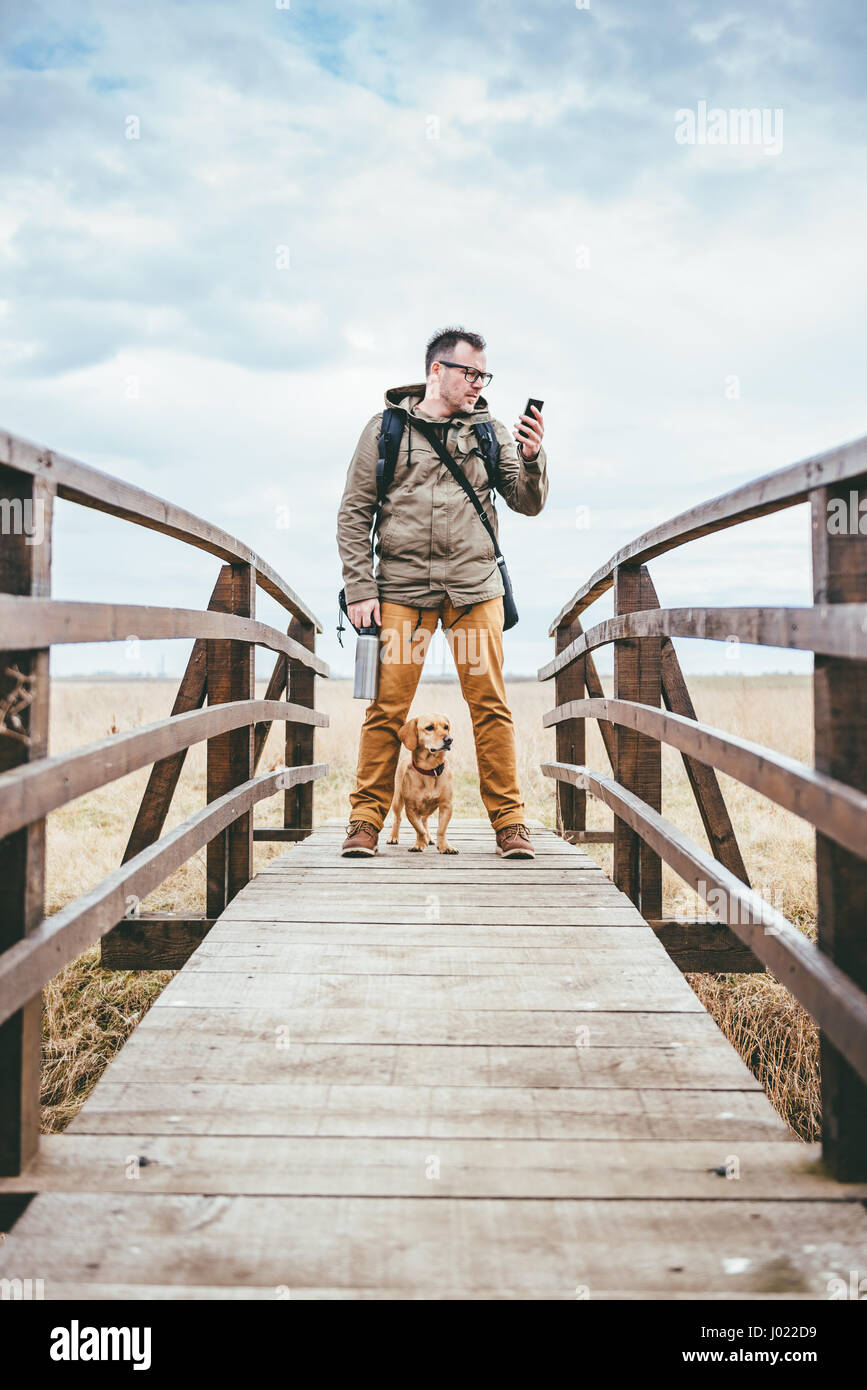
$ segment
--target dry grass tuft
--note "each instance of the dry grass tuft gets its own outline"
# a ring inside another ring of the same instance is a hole
[[[814,1140],[820,1134],[819,1052],[818,1029],[810,1016],[782,985],[768,974],[749,975],[691,975],[685,976],[702,1002],[764,1088],[771,1102],[801,1139]]]
[[[53,1132],[62,1131],[84,1103],[97,1080],[170,979],[171,971],[151,972],[110,971],[99,968],[99,947],[94,947],[64,969],[51,982],[44,993],[42,1079],[42,1131]]]

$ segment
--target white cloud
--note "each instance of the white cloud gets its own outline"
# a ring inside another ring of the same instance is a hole
[[[347,464],[358,436],[388,386],[420,378],[423,344],[435,327],[458,320],[488,336],[492,409],[510,426],[528,393],[545,397],[552,488],[545,513],[530,520],[500,510],[501,535],[523,613],[539,613],[537,632],[522,624],[513,649],[530,672],[551,654],[546,625],[585,576],[640,531],[728,487],[864,432],[861,342],[867,275],[864,264],[863,111],[838,34],[818,16],[790,8],[786,27],[736,12],[686,26],[690,5],[650,16],[638,3],[601,15],[497,5],[453,42],[463,7],[395,6],[386,25],[366,7],[265,13],[218,3],[203,11],[156,3],[146,11],[85,4],[75,16],[88,27],[85,46],[43,16],[41,49],[33,32],[13,34],[6,65],[15,138],[4,143],[4,210],[0,224],[5,312],[0,323],[1,424],[136,482],[216,521],[260,550],[324,618],[324,656],[345,671],[350,662],[334,641],[339,567],[333,529]],[[101,598],[109,581],[130,600],[174,602],[193,581],[202,602],[217,563],[141,533],[133,551],[170,567],[136,595],[122,529],[88,513],[75,537],[100,538],[87,555],[60,546],[55,591]],[[756,603],[799,587],[809,553],[782,528],[751,553],[733,533],[657,565],[669,592],[734,603],[747,573]],[[785,108],[785,148],[775,160],[674,143],[673,111],[702,97],[727,107],[768,103]],[[124,138],[129,113],[141,118],[141,140]],[[59,652],[60,669],[78,669],[78,653]],[[805,44],[815,56],[809,83],[802,76]],[[576,507],[588,508],[590,526],[576,530]],[[430,139],[429,115],[439,116],[439,139]]]

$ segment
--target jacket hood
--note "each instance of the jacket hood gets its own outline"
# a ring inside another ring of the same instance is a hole
[[[425,394],[425,383],[394,387],[386,391],[384,399],[387,408],[397,407],[409,411],[419,403]],[[484,396],[480,394],[472,411],[462,410],[455,413],[450,419],[471,419],[475,423],[485,422],[491,418],[488,404]]]

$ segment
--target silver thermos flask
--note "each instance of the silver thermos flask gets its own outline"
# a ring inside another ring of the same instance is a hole
[[[354,697],[369,700],[375,699],[378,692],[378,679],[380,642],[379,638],[380,630],[378,625],[373,623],[358,629],[354,676]]]

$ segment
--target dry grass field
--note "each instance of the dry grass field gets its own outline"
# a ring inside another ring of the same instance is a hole
[[[45,992],[43,1074],[43,1130],[61,1131],[81,1105],[103,1069],[170,978],[169,972],[111,972],[100,969],[95,947],[60,973]],[[813,1022],[770,975],[686,977],[766,1089],[773,1103],[801,1138],[818,1138],[818,1038]],[[48,913],[53,912],[94,885],[120,864],[149,769],[143,769],[50,815],[48,825]],[[814,837],[806,825],[728,778],[722,784],[753,886],[806,933],[815,933]],[[812,756],[811,681],[805,676],[692,678],[689,682],[699,719],[810,763]],[[52,687],[51,752],[56,753],[165,717],[170,710],[177,682],[169,681],[56,681]],[[329,763],[329,776],[315,783],[315,819],[346,815],[365,703],[353,699],[350,682],[317,679],[316,702],[331,718],[330,728],[317,730],[315,760]],[[554,730],[542,728],[541,715],[554,704],[552,684],[528,680],[509,683],[509,695],[518,735],[520,781],[528,814],[554,827],[554,784],[539,773],[539,764],[555,758]],[[426,681],[420,685],[411,713],[433,708],[450,716],[454,738],[455,815],[482,816],[470,719],[457,683]],[[143,911],[204,911],[205,875],[203,850],[144,901]],[[706,842],[679,755],[663,749],[663,811],[702,845]],[[171,828],[205,803],[205,748],[191,749],[166,827]],[[698,915],[705,907],[671,874],[664,870],[664,913]],[[591,725],[588,741],[588,765],[607,772],[608,764],[597,729]],[[282,728],[271,732],[260,771],[282,763]],[[256,808],[256,825],[280,824],[280,795]],[[257,867],[291,847],[258,843],[255,848]],[[610,814],[590,800],[588,826],[610,827]],[[610,870],[610,846],[588,846],[589,852]]]

